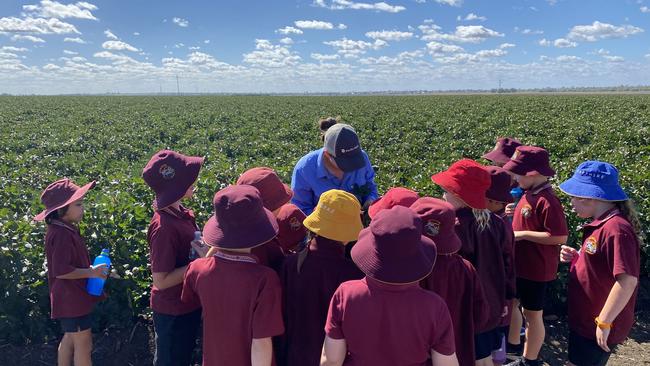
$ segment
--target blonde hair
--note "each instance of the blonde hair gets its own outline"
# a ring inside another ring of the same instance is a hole
[[[643,243],[644,239],[644,235],[642,229],[641,224],[638,213],[635,208],[634,204],[632,200],[629,199],[624,201],[616,201],[615,203],[616,207],[626,218],[630,223],[640,243]]]
[[[491,219],[490,211],[487,209],[475,209],[473,208],[472,210],[474,217],[477,222],[479,230],[482,231],[489,227]]]

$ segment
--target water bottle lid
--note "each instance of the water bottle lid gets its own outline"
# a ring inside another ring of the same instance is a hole
[[[200,240],[202,236],[202,232],[200,231],[195,231],[194,234],[194,240]]]
[[[101,252],[103,254],[109,254],[110,252],[108,248],[103,248]]]

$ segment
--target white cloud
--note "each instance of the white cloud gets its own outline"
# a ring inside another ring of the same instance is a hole
[[[33,36],[16,34],[11,37],[11,40],[15,42],[16,41],[29,41],[35,43],[45,43],[45,40],[41,38]]]
[[[473,54],[469,53],[455,53],[452,55],[443,55],[445,56],[434,55],[434,61],[445,64],[460,64],[471,63],[484,62],[489,60],[489,59],[501,57],[507,55],[508,52],[505,49],[499,48],[497,49],[481,50]]]
[[[114,41],[107,41],[102,44],[102,48],[107,49],[105,50],[120,51],[127,51],[136,52],[140,51],[136,48],[127,43],[121,41],[117,41],[113,40]]]
[[[499,48],[502,49],[512,48],[516,47],[516,45],[511,43],[501,43],[503,44],[499,45]]]
[[[342,30],[343,30],[347,29],[347,25],[340,23],[339,23],[337,27],[337,29]]]
[[[434,41],[430,41],[432,42],[427,43],[427,49],[431,55],[441,55],[447,53],[453,53],[464,52],[464,49],[460,46],[441,43]]]
[[[646,6],[642,6],[640,9],[641,12],[644,13],[650,13],[650,8]]]
[[[203,43],[205,44],[209,44],[210,42],[210,40],[204,40]]]
[[[409,39],[413,37],[413,32],[393,31],[381,30],[383,31],[377,31],[369,32],[365,33],[366,37],[374,39],[381,39],[387,41],[400,41]]]
[[[44,66],[43,65],[43,70],[47,71],[51,71],[58,70],[61,68],[59,66],[49,63]]]
[[[295,28],[291,26],[286,26],[286,27],[276,30],[276,33],[279,33],[284,35],[293,34],[303,34],[303,31],[299,29]]]
[[[314,3],[315,6],[336,10],[352,9],[355,10],[370,10],[387,12],[392,13],[398,13],[407,9],[403,6],[395,5],[391,5],[385,2],[367,3],[350,1],[348,0],[333,0],[329,1],[323,0],[315,0]]]
[[[604,55],[603,58],[610,62],[623,62],[625,61],[623,57],[619,56],[616,56]]]
[[[183,43],[178,43],[173,46],[173,47],[178,49],[179,48],[185,47],[185,44]]]
[[[93,55],[93,57],[97,58],[101,58],[110,60],[118,64],[133,63],[137,62],[137,61],[130,57],[125,55],[119,54],[115,54],[111,52],[107,51],[101,51],[103,52],[98,52]]]
[[[189,21],[185,19],[177,17],[174,17],[172,20],[173,23],[181,27],[188,27],[189,25]]]
[[[104,35],[108,38],[114,40],[118,40],[119,38],[110,30],[108,29],[104,31]]]
[[[438,3],[456,7],[460,7],[462,5],[463,1],[464,0],[434,0]]]
[[[515,27],[515,32],[518,32],[524,35],[539,35],[544,34],[544,31],[542,30],[535,30],[527,28],[522,30],[521,30],[517,27]]]
[[[320,62],[329,61],[333,61],[338,60],[340,59],[340,55],[336,54],[329,54],[311,53],[310,57]]]
[[[560,39],[556,39],[553,43],[554,46],[558,48],[572,48],[577,47],[577,43],[575,42],[573,42],[563,38],[558,38]]]
[[[69,55],[78,55],[78,52],[76,52],[68,50],[63,50],[63,53]]]
[[[74,4],[64,4],[54,1],[46,0],[42,0],[39,5],[24,5],[23,9],[28,16],[33,16],[45,18],[56,18],[60,19],[69,18],[74,18],[92,20],[98,20],[90,11],[97,10],[97,6],[94,5],[87,2],[78,2]]]
[[[133,35],[135,36],[139,36],[142,35],[138,32],[133,32]]]
[[[473,13],[468,13],[462,20],[468,21],[472,21],[476,20],[483,21],[487,20],[487,18],[483,16],[478,16],[477,14]]]
[[[327,41],[323,43],[336,49],[338,53],[342,55],[347,58],[355,58],[360,55],[365,54],[369,50],[377,50],[382,48],[388,45],[387,42],[380,39],[375,40],[373,43],[359,40],[357,41],[348,39],[344,37],[344,38],[338,40],[332,41]]]
[[[551,41],[544,38],[539,41],[538,42],[539,45],[544,47],[548,47],[552,45],[552,43]]]
[[[197,46],[192,46],[187,48],[189,49],[187,50],[200,50],[201,47]]]
[[[464,43],[479,43],[491,38],[505,36],[503,34],[480,25],[461,26],[457,26],[455,32],[450,34],[440,33],[441,27],[435,24],[427,23],[418,27],[423,34],[424,35],[420,38],[425,41],[446,41]]]
[[[279,42],[286,45],[290,45],[294,43],[293,39],[289,37],[281,38]]]
[[[256,44],[255,51],[253,51],[244,55],[244,62],[253,66],[275,68],[285,67],[295,65],[301,60],[301,57],[297,55],[297,53],[290,51],[287,46],[273,45],[270,41],[263,39],[255,39]]]
[[[72,33],[81,34],[74,25],[67,23],[55,18],[48,19],[27,17],[28,18],[4,17],[0,19],[0,32],[15,32],[41,34],[67,34]]]
[[[8,46],[4,46],[0,48],[0,51],[19,52],[25,52],[29,51],[27,48],[21,47]]]
[[[595,21],[590,25],[577,25],[572,28],[567,36],[569,39],[581,41],[594,42],[602,39],[623,38],[644,32],[644,29],[630,25],[615,26],[615,25]]]
[[[19,57],[19,56],[13,53],[8,52],[4,52],[0,51],[0,59],[18,59]]]
[[[556,58],[557,61],[562,62],[575,62],[582,61],[583,59],[577,56],[561,55]]]
[[[64,38],[64,42],[76,43],[81,44],[86,44],[87,42],[82,39],[78,37],[73,38],[69,37],[65,37],[67,38]]]
[[[294,22],[294,25],[299,28],[304,29],[326,30],[330,30],[334,29],[334,25],[332,23],[323,21],[311,20],[300,20]]]

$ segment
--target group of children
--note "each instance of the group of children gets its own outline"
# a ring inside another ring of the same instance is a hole
[[[367,209],[371,222],[364,229],[361,204],[354,194],[335,189],[322,193],[314,210],[307,216],[291,203],[292,191],[271,168],[254,168],[242,174],[237,183],[214,194],[212,215],[201,230],[182,201],[191,197],[204,160],[165,149],[155,154],[143,170],[143,179],[155,193],[154,212],[148,231],[152,278],[151,299],[156,345],[154,365],[190,365],[198,331],[202,323],[203,365],[301,366],[322,365],[492,365],[505,363],[505,348],[517,359],[508,365],[540,365],[539,353],[544,340],[543,310],[546,288],[556,277],[559,261],[571,263],[568,291],[569,365],[605,365],[613,347],[626,339],[634,320],[634,309],[640,266],[640,228],[636,213],[618,182],[618,171],[610,164],[591,160],[580,165],[573,176],[558,187],[570,196],[573,209],[579,217],[593,220],[582,227],[583,241],[579,251],[566,245],[568,230],[562,206],[548,180],[555,175],[545,148],[521,145],[516,139],[502,137],[492,151],[482,156],[494,165],[488,166],[464,158],[430,179],[445,191],[442,199],[426,197],[404,187],[391,188]],[[66,178],[49,185],[40,197],[46,209],[34,219],[48,222],[45,244],[53,319],[59,319],[64,335],[59,346],[58,365],[91,365],[91,310],[99,298],[85,292],[86,278],[107,277],[105,266],[91,266],[86,245],[76,225],[83,217],[83,197],[95,182],[79,187]],[[520,199],[512,197],[511,189],[518,186],[525,192]],[[520,328],[526,328],[524,345],[520,345]]]

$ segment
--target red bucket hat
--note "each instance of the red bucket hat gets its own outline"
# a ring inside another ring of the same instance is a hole
[[[289,186],[283,183],[273,169],[266,167],[259,167],[250,169],[242,174],[237,181],[237,185],[245,184],[254,186],[259,190],[264,204],[264,207],[271,211],[274,211],[290,201],[293,195],[293,193]]]
[[[278,213],[277,218],[279,228],[279,232],[277,236],[278,241],[281,247],[286,251],[295,249],[296,245],[300,243],[307,236],[307,229],[304,227],[303,222],[305,220],[306,216],[298,207],[292,204],[286,204],[281,207]]]
[[[518,140],[513,138],[507,137],[497,138],[496,144],[493,150],[483,155],[482,158],[489,160],[496,163],[503,164],[507,163],[511,157],[514,153],[517,147],[522,146],[522,143]]]
[[[400,187],[395,187],[390,189],[370,206],[368,213],[370,218],[372,218],[380,211],[384,209],[389,209],[397,205],[406,207],[410,207],[419,197],[418,193],[409,189]]]
[[[154,191],[156,196],[154,204],[156,209],[162,209],[181,199],[190,187],[196,182],[199,172],[204,161],[204,157],[199,157],[187,156],[171,150],[161,150],[152,157],[144,168],[142,175],[145,182]]]
[[[435,242],[438,254],[452,254],[457,252],[461,249],[462,243],[455,230],[456,219],[456,215],[454,207],[446,201],[430,197],[424,197],[417,200],[410,208],[418,215],[422,222],[423,226],[423,234]]]
[[[447,191],[458,196],[469,206],[476,209],[487,209],[485,193],[490,186],[491,180],[489,174],[482,165],[470,159],[463,159],[454,163],[445,171],[436,174],[431,177],[432,181],[440,186]]]
[[[512,177],[505,169],[494,166],[489,166],[485,168],[491,176],[491,183],[490,187],[486,193],[487,198],[495,201],[507,203],[513,203],[514,200],[510,192],[512,185]]]
[[[436,246],[432,240],[422,235],[422,223],[418,216],[410,209],[399,205],[392,208],[380,211],[372,221],[369,227],[361,231],[359,239],[351,251],[351,257],[357,265],[367,276],[382,282],[394,284],[405,284],[419,281],[431,273],[435,262],[436,254]]]
[[[40,198],[46,209],[34,217],[33,221],[43,221],[49,214],[74,202],[84,197],[86,193],[96,185],[95,180],[81,187],[79,187],[68,178],[64,178],[48,185],[46,189],[42,193]]]
[[[551,177],[555,175],[555,170],[550,167],[549,155],[548,151],[543,148],[535,146],[519,146],[516,150],[509,162],[505,164],[503,168],[517,175],[528,176],[539,174],[547,177]]]
[[[279,232],[277,221],[273,213],[264,207],[259,192],[255,187],[248,185],[233,185],[225,188],[216,193],[213,200],[214,214],[206,223],[203,230],[204,240],[208,245],[226,249],[243,249],[252,248],[263,244],[273,239]]]

